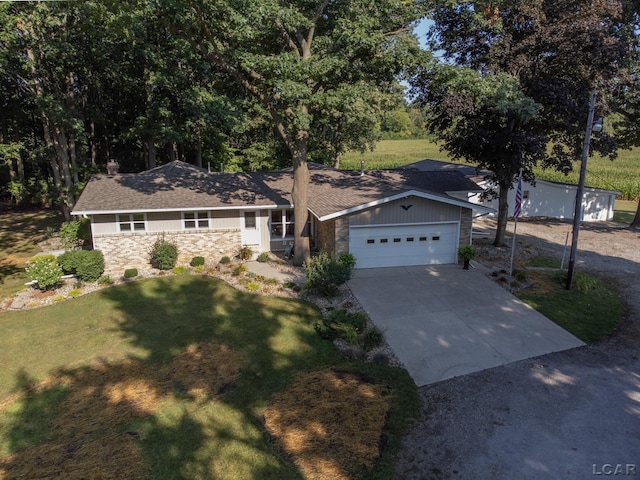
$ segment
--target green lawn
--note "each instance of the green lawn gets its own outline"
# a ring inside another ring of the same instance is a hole
[[[358,152],[348,152],[343,156],[341,168],[346,169],[360,169],[360,160],[364,160],[366,169],[393,168],[425,159],[433,159],[447,161],[451,161],[446,152],[442,152],[436,144],[426,139],[415,139],[413,140],[387,140],[379,142],[373,151],[362,154]],[[640,147],[632,150],[619,150],[618,158],[613,161],[597,156],[588,159],[586,184],[593,187],[621,191],[620,199],[631,200],[640,198]],[[567,176],[550,170],[535,169],[536,176],[541,179],[573,183],[578,183],[579,162],[575,162],[573,172]]]
[[[242,293],[219,280],[204,276],[175,276],[135,281],[106,289],[48,307],[0,314],[0,449],[0,478],[34,478],[40,478],[46,465],[52,478],[65,469],[86,472],[87,478],[147,478],[232,479],[301,478],[301,473],[287,456],[281,453],[265,430],[262,415],[272,398],[283,391],[302,373],[328,368],[355,373],[389,386],[393,400],[384,431],[386,445],[382,457],[365,478],[390,478],[393,457],[408,421],[420,413],[415,385],[405,370],[343,359],[331,343],[321,339],[312,327],[320,312],[302,301]],[[305,404],[298,405],[302,430],[335,427],[328,418],[307,418]],[[205,353],[200,356],[193,346],[199,344]],[[47,379],[44,385],[35,386],[41,379]]]

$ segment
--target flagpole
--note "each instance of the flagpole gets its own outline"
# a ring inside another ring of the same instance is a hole
[[[522,169],[520,169],[518,180],[518,185],[516,190],[514,210],[514,228],[512,240],[511,253],[510,257],[509,280],[509,288],[511,288],[512,279],[513,271],[513,264],[516,241],[516,237],[518,217],[519,217],[521,213],[522,199]]]

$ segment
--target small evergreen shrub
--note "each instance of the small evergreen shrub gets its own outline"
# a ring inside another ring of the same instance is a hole
[[[29,261],[25,271],[31,278],[37,282],[37,287],[42,290],[52,289],[58,285],[63,274],[63,271],[53,255],[43,255],[41,256],[36,256]]]
[[[332,296],[336,294],[339,287],[351,278],[355,264],[355,260],[351,254],[343,254],[337,259],[325,251],[321,251],[320,253],[306,261],[303,265],[306,276],[308,280],[307,284],[309,288],[314,289],[323,295],[328,296]]]
[[[91,282],[98,280],[104,271],[104,257],[101,251],[97,250],[72,250],[61,254],[58,258],[58,262],[65,273],[70,274],[76,274],[82,281]]]
[[[382,345],[384,337],[383,333],[376,327],[367,328],[362,335],[362,345],[365,351],[368,352]]]
[[[198,265],[194,267],[194,272],[197,273],[202,273],[204,270],[204,265]]]
[[[133,278],[137,276],[138,276],[138,270],[135,268],[129,268],[131,269],[126,269],[124,272],[124,278]]]
[[[346,310],[338,309],[332,311],[329,315],[316,323],[314,327],[321,337],[330,340],[341,339],[350,344],[355,345],[359,343],[359,336],[365,331],[367,323],[366,315],[362,313],[348,313]]]
[[[267,252],[263,252],[257,257],[257,261],[263,263],[265,263],[269,261],[269,255]]]
[[[226,256],[224,256],[220,259],[220,263],[223,264],[227,264],[231,262],[230,257]]]
[[[173,269],[176,265],[178,254],[178,249],[177,244],[166,239],[164,235],[160,235],[156,240],[150,250],[150,262],[153,268],[156,268],[162,270],[168,270]]]
[[[205,258],[202,256],[195,256],[197,257],[193,257],[190,263],[191,266],[194,267],[203,266],[205,262]]]
[[[112,279],[107,275],[103,275],[97,280],[98,285],[109,285],[114,283]]]
[[[248,284],[247,282],[246,289],[249,291],[256,291],[260,289],[260,285],[258,283],[254,282],[249,282]]]
[[[183,266],[177,266],[173,269],[173,273],[177,275],[188,275],[190,272],[190,270]]]
[[[68,295],[70,297],[74,298],[81,295],[81,290],[80,288],[76,288],[76,289],[71,290]]]

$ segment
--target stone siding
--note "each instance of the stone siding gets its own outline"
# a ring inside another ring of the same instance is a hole
[[[349,253],[349,218],[344,216],[336,219],[335,222],[335,254],[338,255],[342,253]]]
[[[315,225],[316,243],[316,247],[320,250],[324,250],[331,253],[335,253],[335,220],[322,221],[324,222],[316,221]]]
[[[150,267],[149,258],[149,252],[153,244],[161,234],[155,233],[134,233],[130,234],[111,234],[93,235],[94,249],[102,251],[105,258],[105,271],[114,274],[122,274],[126,268],[136,268],[141,269]],[[178,264],[188,264],[194,256],[203,256],[208,263],[215,263],[223,256],[234,256],[241,246],[241,234],[240,229],[222,229],[220,230],[197,230],[186,232],[173,232],[165,234],[165,238],[177,244],[179,253]]]
[[[466,245],[470,245],[472,241],[472,210],[467,208],[461,208],[460,236],[459,246],[463,246]]]

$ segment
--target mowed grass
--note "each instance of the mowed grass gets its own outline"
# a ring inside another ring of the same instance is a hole
[[[571,291],[565,289],[566,281],[566,273],[558,271],[533,271],[529,270],[525,273],[532,283],[531,287],[519,291],[515,294],[522,300],[566,330],[586,343],[592,343],[610,335],[621,320],[624,310],[623,303],[614,284],[599,279],[587,274],[579,273],[575,275]]]
[[[59,211],[47,210],[40,210],[28,212],[9,212],[0,214],[0,300],[20,290],[29,279],[24,271],[25,263],[33,256],[41,252],[36,243],[43,239],[47,227],[58,230],[63,220],[63,216]]]
[[[437,144],[427,139],[413,139],[411,140],[387,140],[379,142],[373,151],[362,154],[358,152],[348,152],[344,154],[341,165],[342,169],[359,169],[361,160],[365,160],[365,169],[377,169],[394,168],[425,159],[432,159],[446,161],[452,161],[445,151],[441,151]],[[587,174],[585,182],[587,186],[623,192],[618,198],[625,200],[637,200],[640,196],[640,148],[635,148],[631,150],[619,150],[618,157],[614,161],[598,156],[590,157],[587,164]],[[551,170],[535,169],[536,178],[554,181],[573,183],[578,183],[579,167],[579,161],[575,161],[573,172],[566,176],[561,173]]]
[[[42,309],[0,313],[0,460],[0,478],[229,479],[303,479],[304,466],[321,463],[332,478],[391,478],[393,457],[408,421],[419,414],[420,405],[415,385],[405,370],[343,359],[331,343],[320,338],[312,326],[320,314],[314,307],[301,301],[242,293],[223,282],[206,276],[173,276],[128,282]],[[374,430],[340,431],[345,420],[318,407],[319,395],[289,395],[290,388],[298,389],[313,372],[327,372],[314,381],[316,391],[331,391],[346,405],[375,405],[384,420],[376,419]],[[327,432],[336,431],[336,438],[350,437],[355,445],[368,442],[385,448],[352,449],[344,457]],[[297,431],[314,449],[290,450],[290,432]],[[354,462],[353,457],[359,451],[366,452],[367,459]],[[265,427],[264,414],[269,406],[270,430]],[[288,420],[278,427],[278,417]]]

